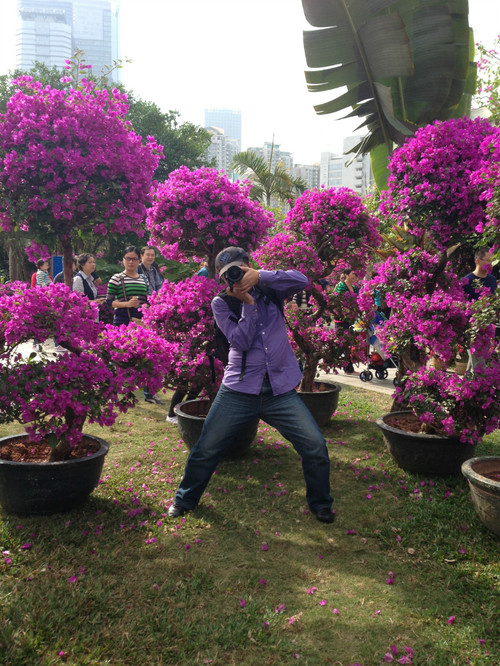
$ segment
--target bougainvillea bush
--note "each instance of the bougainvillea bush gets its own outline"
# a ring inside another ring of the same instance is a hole
[[[23,283],[13,283],[2,286],[0,294],[0,424],[18,420],[24,424],[31,443],[48,440],[53,450],[52,459],[63,459],[69,455],[72,447],[81,439],[83,426],[86,421],[104,426],[112,425],[120,412],[125,412],[138,401],[133,391],[146,385],[153,393],[162,387],[164,375],[169,372],[172,361],[172,350],[168,343],[153,332],[141,326],[101,326],[95,322],[97,306],[62,284],[50,285],[44,288],[30,289]],[[55,358],[50,354],[31,355],[25,359],[18,351],[19,345],[33,338],[41,342],[53,335],[57,342],[67,350]]]
[[[464,441],[477,443],[483,436],[496,428],[500,414],[500,346],[494,338],[495,330],[494,323],[500,319],[500,293],[492,294],[486,289],[479,300],[470,303],[465,296],[460,278],[448,268],[449,263],[440,256],[413,249],[389,259],[379,267],[377,275],[363,286],[358,300],[363,312],[368,313],[373,307],[372,293],[376,290],[383,294],[392,313],[388,321],[376,331],[385,354],[398,354],[400,359],[399,384],[395,393],[395,406],[409,408],[421,419],[423,432],[459,436]],[[431,357],[438,358],[451,366],[459,350],[467,348],[482,362],[463,376],[426,366]]]
[[[481,224],[480,229],[483,234],[483,238],[497,247],[500,245],[500,128],[495,128],[495,132],[487,137],[482,143],[480,147],[480,152],[483,159],[483,164],[477,171],[472,174],[471,181],[481,191],[480,200],[486,205],[484,222]]]
[[[333,272],[347,266],[363,270],[373,250],[380,242],[377,230],[378,221],[370,215],[357,194],[347,188],[311,189],[298,198],[284,221],[284,230],[268,240],[254,254],[254,258],[267,270],[286,269],[298,269],[310,279],[306,294],[308,301],[307,309],[299,309],[293,302],[286,305],[286,315],[289,326],[289,336],[296,353],[304,362],[301,390],[311,391],[319,367],[326,371],[346,367],[354,353],[360,361],[364,360],[366,348],[366,332],[354,326],[360,315],[357,299],[349,294],[339,294],[334,291],[336,278],[329,285],[325,281]]]
[[[437,249],[442,251],[455,242],[460,242],[466,236],[483,230],[484,206],[481,200],[482,189],[470,176],[485,165],[485,156],[479,149],[484,139],[497,131],[486,119],[476,119],[460,118],[443,122],[439,121],[418,130],[414,136],[394,152],[389,164],[388,190],[381,195],[381,211],[399,225],[407,228],[409,232],[418,237],[425,235],[431,239]]]
[[[42,242],[54,249],[58,243],[62,247],[65,272],[70,281],[72,257],[71,240],[74,233],[106,235],[110,231],[122,233],[132,230],[139,233],[145,215],[154,172],[158,164],[161,148],[152,136],[144,146],[126,118],[128,108],[125,95],[116,90],[100,90],[83,78],[79,87],[61,90],[45,86],[28,76],[23,76],[14,81],[18,88],[7,104],[7,112],[0,115],[0,226],[5,232],[16,226],[40,246]]]
[[[214,319],[211,307],[211,301],[222,289],[217,281],[200,276],[194,276],[177,283],[165,281],[159,291],[150,297],[148,309],[143,312],[143,323],[158,335],[172,344],[172,364],[164,379],[164,386],[193,393],[201,393],[201,397],[213,398],[220,385],[223,372],[223,365],[214,355]]]
[[[151,240],[166,259],[185,261],[190,257],[206,258],[208,262],[209,277],[215,277],[215,257],[225,246],[242,246],[248,253],[254,249],[274,223],[271,213],[249,198],[251,183],[232,183],[226,175],[212,168],[204,168],[191,171],[186,167],[181,167],[170,174],[167,180],[156,188],[153,204],[147,213],[146,223],[151,235]]]

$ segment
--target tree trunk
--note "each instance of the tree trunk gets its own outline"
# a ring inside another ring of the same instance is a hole
[[[403,352],[399,355],[398,368],[396,376],[399,385],[408,371],[415,373],[424,365],[424,359],[421,352],[413,344],[408,351]],[[405,403],[400,403],[395,400],[394,401],[391,408],[391,412],[396,411],[400,411],[409,408],[409,405]]]
[[[303,391],[312,392],[314,383],[316,377],[318,365],[320,360],[320,356],[316,353],[311,353],[306,356],[304,361],[303,376],[300,385],[299,390]]]
[[[69,237],[63,237],[61,240],[62,251],[63,255],[63,262],[64,282],[68,287],[72,288],[73,282],[73,253],[72,248],[71,241]]]
[[[8,248],[9,266],[9,277],[11,281],[21,281],[30,283],[30,273],[27,265],[24,239],[12,237],[7,240],[6,244]]]

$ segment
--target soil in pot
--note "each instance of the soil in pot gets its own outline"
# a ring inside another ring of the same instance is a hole
[[[36,443],[30,443],[26,441],[26,436],[24,435],[9,442],[0,443],[0,460],[7,460],[15,462],[23,462],[42,463],[49,462],[52,450],[46,439]],[[71,449],[71,453],[67,459],[71,460],[86,457],[98,451],[100,447],[99,443],[95,440],[84,436],[76,446]]]
[[[459,437],[449,437],[436,434],[420,433],[421,423],[417,416],[410,412],[393,412],[383,416],[376,421],[377,426],[381,429],[388,450],[398,466],[407,471],[425,474],[451,475],[460,473],[462,463],[474,455],[474,448],[471,444],[461,442]]]
[[[36,447],[27,442],[27,435],[14,435],[0,439],[0,450],[4,454],[0,461],[0,504],[7,512],[19,515],[47,515],[70,510],[85,502],[99,481],[105,457],[109,449],[108,443],[98,437],[83,435],[83,449],[76,447],[70,460],[48,461],[49,452],[46,447],[41,459],[33,460],[36,456]],[[12,443],[16,460],[5,459],[5,451],[9,450]],[[75,457],[80,453],[82,457]]]

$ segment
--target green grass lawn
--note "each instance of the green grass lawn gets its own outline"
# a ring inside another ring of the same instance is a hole
[[[85,507],[66,514],[31,519],[0,514],[0,663],[8,665],[57,664],[287,664],[384,665],[384,655],[397,648],[394,663],[406,655],[408,664],[500,664],[499,540],[478,522],[463,477],[440,479],[404,473],[391,462],[374,419],[390,409],[390,396],[343,387],[338,412],[324,431],[332,461],[331,479],[337,517],[333,526],[320,523],[307,510],[301,466],[294,449],[275,431],[261,423],[256,442],[244,460],[221,462],[197,511],[172,521],[165,515],[181,477],[187,453],[175,426],[164,422],[166,409],[142,402],[109,429],[86,428],[112,443],[100,484]],[[500,452],[500,436],[498,431],[477,448],[476,456]],[[19,426],[10,425],[1,434],[20,432]]]

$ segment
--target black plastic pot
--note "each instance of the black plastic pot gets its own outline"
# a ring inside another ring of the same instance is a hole
[[[452,475],[460,473],[462,463],[474,455],[474,446],[468,443],[462,443],[458,437],[443,437],[431,434],[408,432],[391,425],[391,420],[397,419],[402,416],[406,416],[413,412],[402,411],[389,413],[376,420],[376,424],[381,429],[388,450],[398,466],[407,471],[425,474]]]
[[[483,524],[497,535],[500,536],[500,456],[490,456],[473,458],[463,463],[462,468],[462,473],[468,481],[474,507],[478,516]]]
[[[97,485],[102,471],[105,456],[110,448],[106,441],[94,436],[84,435],[100,444],[100,449],[90,456],[64,461],[40,463],[24,462],[16,462],[0,459],[0,504],[6,512],[22,515],[45,515],[68,511],[83,503]],[[28,437],[26,435],[14,435],[0,439],[2,444]]]
[[[328,390],[319,390],[312,392],[297,391],[297,393],[312,414],[317,424],[321,427],[325,426],[330,422],[332,415],[337,409],[341,386],[337,384],[332,384],[322,381],[320,382],[314,382],[315,386],[319,389],[321,385],[327,386]]]
[[[174,411],[177,416],[177,424],[180,435],[189,450],[191,449],[199,438],[200,434],[211,404],[208,399],[198,399],[182,402],[175,406]],[[224,457],[233,459],[241,457],[247,452],[256,436],[259,422],[259,417],[245,425],[234,439],[225,452]]]

